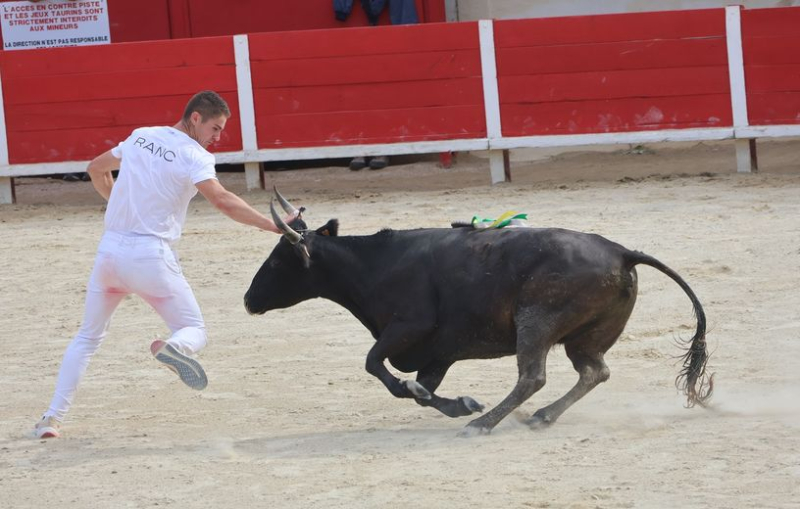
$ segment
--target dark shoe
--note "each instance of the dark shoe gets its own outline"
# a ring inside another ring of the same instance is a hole
[[[63,180],[69,182],[77,182],[81,180],[81,175],[77,173],[68,173],[63,176]]]
[[[85,182],[91,181],[91,178],[89,174],[85,172],[81,174],[81,180]]]
[[[350,170],[355,171],[361,170],[362,169],[366,167],[367,165],[366,161],[364,157],[357,157],[353,159],[352,159],[349,165]]]
[[[371,170],[379,170],[384,168],[388,166],[388,156],[379,156],[372,158],[369,162],[369,166]]]

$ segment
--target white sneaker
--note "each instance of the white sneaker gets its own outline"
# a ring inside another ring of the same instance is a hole
[[[184,383],[191,388],[197,390],[202,390],[207,386],[208,382],[206,375],[201,365],[195,360],[183,354],[163,340],[156,340],[151,345],[151,352],[156,359],[177,374]]]
[[[49,438],[60,438],[60,433],[59,431],[61,423],[55,417],[49,416],[43,416],[41,420],[35,424],[35,431],[36,437],[40,439]]]

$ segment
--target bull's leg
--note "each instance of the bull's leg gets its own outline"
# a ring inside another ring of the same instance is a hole
[[[565,395],[551,404],[536,411],[526,422],[531,428],[540,428],[545,427],[553,423],[571,406],[600,384],[609,379],[610,371],[604,361],[604,355],[616,341],[622,332],[632,309],[636,296],[621,302],[616,308],[610,309],[607,315],[598,319],[591,327],[584,329],[564,338],[565,351],[579,375],[579,379],[575,386]]]
[[[484,406],[468,396],[463,396],[456,399],[443,398],[438,396],[434,393],[443,379],[451,364],[447,364],[439,362],[434,362],[418,371],[417,382],[430,392],[431,396],[429,399],[417,398],[415,401],[422,406],[429,406],[433,407],[449,417],[459,417],[469,415],[475,412],[483,412]]]
[[[432,328],[426,326],[421,322],[414,323],[396,322],[386,327],[367,355],[365,370],[377,378],[378,378],[395,397],[401,398],[430,399],[432,394],[416,381],[406,380],[402,381],[390,373],[385,364],[385,360],[391,356],[398,355],[408,349],[418,341],[426,337]]]
[[[536,411],[530,418],[525,421],[531,428],[542,428],[554,423],[562,413],[601,383],[607,381],[610,375],[610,371],[603,359],[603,353],[585,354],[567,346],[566,351],[575,369],[579,374],[579,379],[576,385],[565,395],[551,404]]]
[[[504,418],[545,385],[546,381],[546,357],[554,341],[554,335],[551,330],[542,327],[543,321],[538,319],[538,314],[530,308],[526,308],[517,313],[515,317],[517,324],[517,360],[519,377],[516,385],[509,395],[498,405],[482,416],[470,422],[461,434],[465,436],[488,433]]]

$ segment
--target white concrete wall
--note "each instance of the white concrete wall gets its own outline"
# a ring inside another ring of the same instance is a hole
[[[800,0],[746,0],[742,1],[706,0],[692,0],[656,2],[652,0],[446,0],[448,9],[455,9],[458,21],[471,21],[481,19],[509,19],[616,13],[719,8],[731,5],[742,5],[748,8],[800,6]]]

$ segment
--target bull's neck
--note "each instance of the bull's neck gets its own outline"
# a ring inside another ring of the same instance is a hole
[[[320,297],[333,301],[349,311],[377,337],[378,325],[371,311],[370,296],[374,294],[374,284],[383,248],[371,241],[371,237],[349,236],[347,237],[317,237],[312,247],[311,266],[320,289]]]

